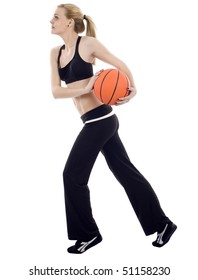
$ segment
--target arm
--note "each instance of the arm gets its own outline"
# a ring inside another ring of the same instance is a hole
[[[88,86],[84,88],[75,89],[71,88],[61,87],[61,82],[58,71],[57,66],[57,57],[59,48],[58,47],[51,49],[51,60],[50,58],[51,64],[51,88],[54,98],[71,98],[86,94],[90,92],[90,87]]]
[[[114,55],[104,46],[96,39],[94,38],[90,38],[90,48],[92,52],[92,56],[101,60],[104,62],[109,64],[122,71],[126,74],[129,79],[130,83],[129,90],[129,96],[126,97],[121,99],[116,103],[118,104],[122,104],[128,102],[131,98],[135,96],[136,92],[137,92],[136,89],[132,73],[131,72],[127,65],[121,60]]]

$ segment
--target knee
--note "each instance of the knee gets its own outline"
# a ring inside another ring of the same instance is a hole
[[[64,189],[67,191],[71,189],[75,189],[73,188],[76,187],[80,184],[78,175],[69,168],[67,167],[65,167],[63,171],[63,175]]]
[[[63,175],[64,188],[67,189],[68,189],[71,184],[72,176],[71,172],[70,171],[66,166],[63,171],[62,177]]]
[[[71,191],[73,192],[76,191],[80,191],[86,188],[87,188],[87,181],[88,180],[84,179],[83,175],[77,172],[74,172],[70,169],[66,167],[65,167],[63,171],[63,175],[64,189],[67,193]]]
[[[70,176],[71,178],[71,172],[67,166],[65,166],[63,170],[62,177],[63,175],[63,179],[64,181],[67,180],[65,181],[69,180]]]

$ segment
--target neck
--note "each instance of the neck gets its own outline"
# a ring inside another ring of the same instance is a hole
[[[78,34],[75,32],[71,32],[73,33],[69,33],[62,35],[64,36],[61,36],[65,44],[65,48],[68,49],[72,48],[76,43],[77,37],[78,39]]]

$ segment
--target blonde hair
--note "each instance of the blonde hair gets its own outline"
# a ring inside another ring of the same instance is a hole
[[[87,24],[86,25],[86,34],[87,36],[96,37],[95,25],[91,17],[83,14],[80,8],[73,4],[61,4],[57,6],[60,8],[64,8],[65,10],[65,16],[69,19],[73,19],[75,23],[74,27],[74,31],[77,33],[81,33],[85,31],[85,27],[84,20],[85,19]]]

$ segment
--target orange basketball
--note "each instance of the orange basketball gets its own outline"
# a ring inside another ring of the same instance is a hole
[[[128,95],[128,91],[127,89],[129,86],[129,82],[128,78],[125,73],[117,69],[106,69],[101,72],[96,80],[94,84],[94,92],[97,98],[103,103],[109,105],[115,105],[116,102],[118,98],[120,98],[124,97]]]

